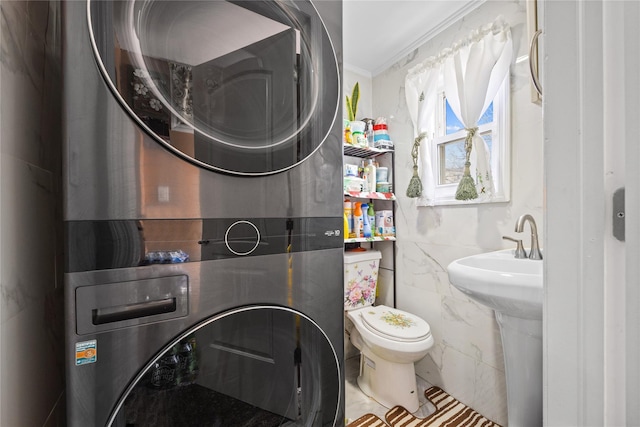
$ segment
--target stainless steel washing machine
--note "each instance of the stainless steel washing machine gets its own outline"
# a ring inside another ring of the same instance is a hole
[[[344,419],[342,277],[342,153],[340,85],[341,67],[341,1],[93,1],[64,3],[65,143],[64,164],[66,259],[65,276],[68,426],[214,426],[341,425]]]

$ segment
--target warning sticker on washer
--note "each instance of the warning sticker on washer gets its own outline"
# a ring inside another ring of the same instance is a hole
[[[91,341],[79,342],[75,344],[76,366],[92,363],[95,363],[97,360],[97,340],[89,340]]]

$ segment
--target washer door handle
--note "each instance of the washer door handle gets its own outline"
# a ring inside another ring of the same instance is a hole
[[[92,324],[97,325],[115,322],[137,318],[172,312],[176,311],[176,297],[172,298],[117,306],[94,309],[92,311]]]

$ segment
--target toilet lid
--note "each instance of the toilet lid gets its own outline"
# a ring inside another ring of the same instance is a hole
[[[418,341],[424,339],[430,335],[430,328],[428,323],[422,319],[416,316],[398,309],[380,305],[381,306],[369,307],[361,311],[361,315],[364,325],[373,332],[401,341]]]

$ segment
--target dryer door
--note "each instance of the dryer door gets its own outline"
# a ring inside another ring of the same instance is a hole
[[[124,392],[107,424],[111,426],[167,427],[192,425],[197,426],[333,426],[341,424],[338,420],[342,389],[339,361],[334,348],[319,326],[305,315],[289,308],[276,306],[251,306],[237,309],[209,319],[195,326],[170,343],[143,369]]]
[[[106,82],[123,107],[149,135],[177,154],[205,168],[239,175],[266,175],[289,169],[307,158],[323,143],[333,126],[340,106],[339,71],[335,52],[321,16],[310,1],[184,1],[148,0],[103,2],[89,0],[88,21],[96,60]]]

